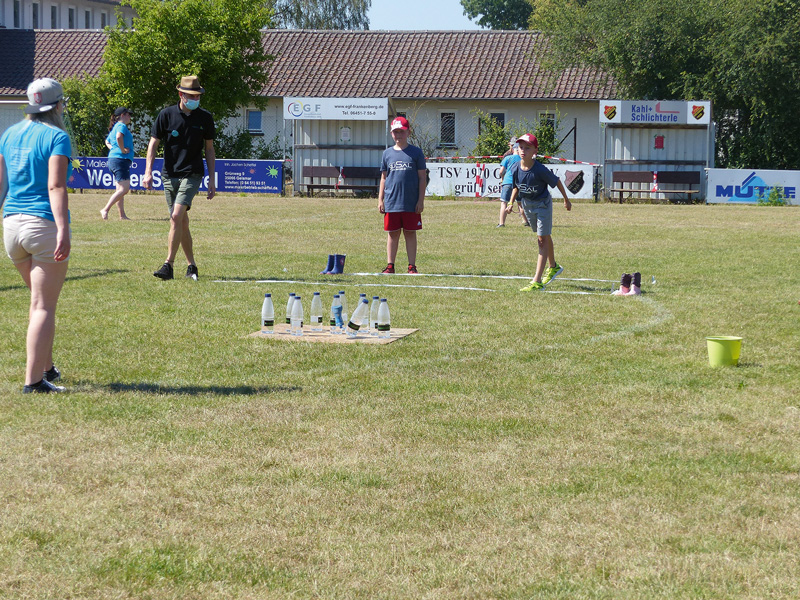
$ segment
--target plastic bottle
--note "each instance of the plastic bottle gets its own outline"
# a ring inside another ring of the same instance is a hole
[[[348,316],[347,303],[345,293],[343,290],[339,292],[339,295],[342,307],[342,321],[340,327],[340,333],[344,333],[348,320]]]
[[[390,314],[387,299],[383,298],[380,301],[380,305],[378,311],[378,323],[377,328],[379,333],[378,334],[380,338],[391,338]]]
[[[322,317],[323,311],[320,292],[314,292],[313,295],[310,308],[310,325],[311,331],[318,332],[323,332]]]
[[[291,321],[291,317],[292,309],[294,301],[295,293],[290,293],[289,296],[286,307],[286,318],[285,323],[290,325]]]
[[[380,303],[380,299],[379,296],[373,296],[371,305],[370,309],[369,326],[369,335],[377,337],[378,335],[377,323],[378,319],[378,311]]]
[[[291,334],[297,336],[302,336],[303,318],[304,317],[301,296],[295,296],[295,300],[292,307],[291,316]]]
[[[330,317],[330,334],[336,334],[340,333],[340,323],[342,319],[342,308],[339,294],[335,294],[332,301]]]
[[[262,334],[270,334],[274,333],[274,308],[270,292],[266,294],[262,306],[261,319],[262,323],[261,330]]]
[[[365,297],[363,297],[354,311],[352,316],[348,323],[347,330],[347,336],[354,339],[357,335],[363,321],[365,313],[368,315],[369,308],[368,301]]]

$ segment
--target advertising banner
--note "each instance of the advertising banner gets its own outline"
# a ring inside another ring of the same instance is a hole
[[[430,181],[425,195],[468,197],[490,197],[499,198],[502,182],[499,176],[500,163],[431,163],[427,164],[430,172]],[[549,164],[545,165],[558,176],[567,190],[569,199],[593,199],[594,166],[586,165]],[[550,190],[556,200],[561,197],[556,187]]]
[[[711,101],[638,101],[616,100],[601,100],[599,104],[599,123],[657,125],[709,125],[711,117]]]
[[[283,97],[283,119],[292,120],[300,119],[307,120],[388,120],[388,98],[319,98],[297,97]]]
[[[281,193],[283,188],[283,163],[279,161],[254,160],[215,159],[215,183],[218,192],[271,193]],[[115,186],[113,177],[107,166],[107,157],[77,157],[79,165],[74,168],[67,187],[78,189],[113,189]],[[134,158],[131,167],[131,189],[138,190],[144,189],[141,182],[145,172],[146,160],[142,158]],[[153,166],[153,189],[163,190],[162,170],[163,166],[163,158],[155,158]],[[205,192],[208,188],[208,175],[203,180],[200,189]]]
[[[800,204],[797,197],[797,191],[800,186],[800,171],[764,170],[736,169],[713,169],[707,169],[708,177],[706,203],[742,203],[757,204],[762,197],[765,202],[769,200],[771,191],[781,195],[786,203],[795,205]]]

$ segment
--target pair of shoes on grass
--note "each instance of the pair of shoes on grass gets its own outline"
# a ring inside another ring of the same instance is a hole
[[[166,262],[153,273],[154,276],[163,280],[170,280],[174,278],[173,266],[170,263]],[[196,281],[198,280],[198,268],[193,264],[188,265],[185,277],[190,278]]]
[[[395,274],[395,268],[394,263],[388,263],[385,269],[380,273],[385,274]],[[408,266],[408,274],[418,274],[418,271],[416,265],[410,264]]]
[[[563,271],[563,267],[556,262],[556,265],[545,270],[541,283],[534,280],[532,280],[529,285],[519,290],[525,292],[542,290]]]
[[[619,296],[634,296],[641,295],[641,274],[638,272],[631,274],[625,273],[622,275],[619,289],[612,292],[612,295]]]

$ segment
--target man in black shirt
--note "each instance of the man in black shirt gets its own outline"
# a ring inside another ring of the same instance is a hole
[[[196,76],[185,76],[178,87],[180,102],[161,111],[153,125],[147,153],[145,174],[143,180],[144,188],[152,189],[152,167],[160,142],[164,141],[164,163],[162,176],[165,194],[170,213],[170,225],[167,260],[153,275],[164,280],[173,279],[173,264],[179,246],[182,246],[188,262],[186,276],[197,280],[198,272],[194,259],[188,212],[202,182],[204,174],[203,155],[204,151],[209,174],[207,199],[213,198],[216,192],[214,179],[215,157],[213,142],[215,135],[215,124],[211,114],[198,106],[204,90]]]

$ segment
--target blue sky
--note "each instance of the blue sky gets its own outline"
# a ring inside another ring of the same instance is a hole
[[[466,29],[475,30],[482,29],[463,14],[463,8],[459,0],[405,0],[401,2],[390,0],[372,0],[372,4],[369,14],[371,30],[462,30]]]

